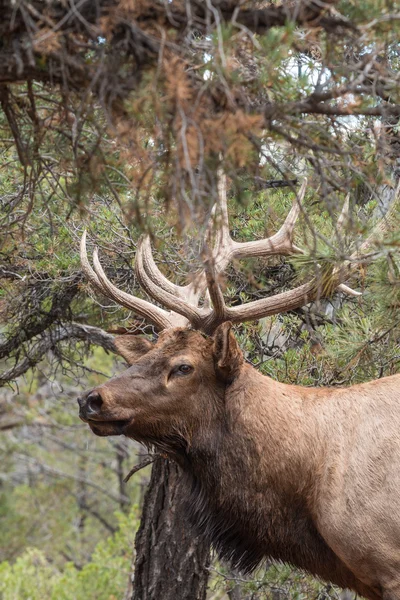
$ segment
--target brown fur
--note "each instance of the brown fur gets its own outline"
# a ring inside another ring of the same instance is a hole
[[[182,466],[190,493],[188,509],[194,522],[209,538],[221,556],[238,568],[250,571],[267,557],[288,562],[339,586],[350,588],[371,599],[400,600],[400,375],[345,389],[318,389],[280,384],[262,375],[246,363],[226,322],[218,328],[213,339],[203,337],[200,333],[177,328],[164,332],[155,346],[126,335],[116,341],[121,352],[132,365],[126,372],[80,398],[81,416],[98,436],[122,434],[165,451]],[[102,403],[96,416],[86,414],[89,394],[97,394]],[[194,370],[183,374],[175,370],[182,364],[190,364]]]

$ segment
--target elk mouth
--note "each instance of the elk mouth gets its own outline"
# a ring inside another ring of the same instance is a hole
[[[119,420],[104,420],[84,418],[80,417],[84,422],[88,424],[93,433],[99,436],[124,435],[125,429],[131,421],[131,419]]]

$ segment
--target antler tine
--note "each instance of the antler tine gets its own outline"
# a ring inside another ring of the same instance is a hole
[[[151,246],[150,235],[146,234],[139,239],[137,247],[137,254],[136,261],[139,259],[148,276],[154,283],[156,285],[165,291],[178,296],[181,288],[167,279],[159,269],[154,260]]]
[[[230,236],[229,231],[229,220],[227,204],[227,191],[226,174],[220,169],[218,172],[217,195],[217,199],[216,206],[219,210],[219,215],[217,215],[217,219],[219,217],[220,222],[218,223],[219,227],[218,229],[220,241],[229,241],[233,242]]]
[[[208,311],[211,310],[212,306],[211,303],[211,299],[210,294],[208,289],[207,289],[205,294],[204,297],[203,309]]]
[[[340,237],[344,232],[345,225],[347,220],[349,216],[350,200],[350,194],[348,194],[343,205],[342,210],[338,219],[337,224],[337,231],[340,242]],[[362,292],[358,292],[343,283],[342,283],[337,286],[337,291],[344,293],[349,296],[358,297],[362,295]],[[334,272],[335,273],[340,270],[340,266],[339,269],[335,269]]]
[[[299,193],[294,198],[292,207],[283,224],[281,228],[276,235],[286,235],[290,243],[290,248],[289,250],[302,253],[304,251],[298,248],[293,245],[293,238],[294,228],[301,211],[302,205],[306,191],[307,187],[308,179],[305,177],[303,180]]]
[[[338,291],[346,294],[347,295],[355,297],[358,297],[363,295],[362,292],[359,292],[342,283],[343,284],[338,285],[337,289]]]
[[[357,259],[361,261],[366,251],[378,242],[382,240],[382,236],[390,229],[394,217],[400,200],[400,179],[396,188],[393,200],[389,209],[385,216],[378,222],[368,237],[355,252],[351,255],[350,259],[354,264],[355,268],[358,264]]]
[[[228,245],[233,242],[229,233],[229,220],[227,204],[226,175],[220,168],[217,175],[217,199],[212,208],[204,236],[203,241],[204,246],[210,247],[210,241],[213,241],[213,248],[212,253],[215,260],[215,254],[219,251],[219,247],[223,242],[227,242]],[[214,241],[212,239],[214,233]]]
[[[206,287],[206,280],[204,270],[196,275],[191,283],[183,286],[174,284],[165,277],[156,264],[153,257],[151,246],[150,236],[146,234],[140,238],[137,248],[137,256],[136,261],[139,261],[147,275],[151,279],[154,284],[163,290],[192,305],[197,308],[200,297],[203,294]],[[147,282],[147,278],[143,278],[143,288],[151,295],[150,291],[146,289]],[[141,272],[137,276],[141,278]]]
[[[95,289],[99,291],[104,294],[107,294],[96,274],[92,268],[88,259],[86,245],[87,231],[85,229],[82,235],[80,246],[80,258],[82,269],[86,277]]]
[[[399,180],[392,203],[386,215],[377,223],[372,232],[356,251],[352,253],[349,260],[345,261],[346,275],[341,277],[342,281],[346,281],[357,269],[361,262],[367,261],[371,258],[366,255],[366,251],[378,242],[382,240],[382,237],[390,228],[397,209],[400,198],[400,182]],[[359,296],[363,293],[353,290],[343,283],[338,286],[337,289],[349,295]],[[335,272],[341,270],[338,267]],[[345,206],[342,211],[342,215],[345,208]],[[347,202],[349,195],[346,200]]]
[[[213,261],[214,267],[216,274],[223,272],[228,264],[232,257],[232,249],[235,243],[232,239],[229,232],[229,220],[227,204],[226,175],[221,169],[218,170],[217,195],[217,200],[214,205],[204,239],[204,248],[207,253],[207,258]],[[212,233],[215,233],[215,239],[212,240]]]
[[[98,249],[95,247],[93,254],[93,263],[95,272],[106,295],[114,300],[119,304],[135,312],[155,325],[160,330],[168,328],[172,326],[167,311],[156,306],[148,302],[120,290],[113,284],[108,279],[100,263],[98,256]]]
[[[275,255],[288,255],[304,253],[302,249],[293,244],[293,236],[294,228],[301,211],[301,207],[305,194],[307,186],[307,178],[304,178],[301,188],[299,192],[294,199],[292,207],[283,224],[277,233],[267,238],[248,242],[233,242],[232,257],[237,258],[259,257]]]
[[[215,268],[215,265],[212,256],[204,261],[204,265],[207,284],[210,299],[211,299],[213,308],[212,312],[212,316],[215,321],[220,322],[227,320],[226,314],[227,308],[224,299],[222,291],[217,280],[218,274]]]
[[[148,320],[161,330],[172,326],[167,312],[145,301],[125,293],[114,286],[107,278],[99,262],[96,248],[94,252],[94,261],[97,265],[97,272],[92,269],[87,256],[86,243],[87,233],[85,229],[81,239],[80,254],[82,269],[91,284],[99,291],[106,296],[109,297]]]
[[[215,286],[217,286],[217,276],[224,271],[230,261],[234,242],[230,236],[229,231],[229,222],[227,204],[226,181],[226,176],[222,169],[218,170],[217,196],[217,200],[212,209],[203,240],[203,269],[196,274],[191,283],[184,287],[180,288],[182,294],[194,301],[198,305],[200,298],[206,292],[204,298],[203,311],[210,310],[210,296],[214,296],[216,302],[220,304],[219,298],[221,294],[215,290]],[[207,288],[212,280],[214,289],[213,293],[207,292]],[[215,239],[213,240],[213,234],[215,234]]]
[[[350,199],[350,195],[349,193],[346,197],[341,213],[337,222],[337,230],[341,233],[343,232],[345,224],[348,218],[349,214]]]
[[[143,254],[140,250],[140,242],[139,244],[135,264],[135,272],[140,284],[151,297],[165,306],[175,313],[181,315],[187,319],[193,327],[198,328],[201,324],[201,320],[202,316],[199,309],[185,300],[161,288],[151,280],[147,273],[143,263]]]

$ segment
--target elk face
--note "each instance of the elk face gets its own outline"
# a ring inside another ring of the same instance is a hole
[[[184,440],[190,444],[191,433],[203,423],[207,422],[223,410],[224,388],[231,374],[231,366],[227,367],[222,362],[229,360],[225,355],[230,346],[237,354],[238,369],[243,359],[235,339],[230,332],[230,324],[224,324],[218,328],[214,339],[203,337],[199,332],[176,328],[162,332],[156,345],[134,336],[123,336],[115,340],[120,352],[131,365],[123,374],[92,390],[78,400],[81,420],[86,421],[95,434],[102,436],[123,434],[145,443],[162,443],[171,439]],[[229,358],[230,366],[235,363]]]

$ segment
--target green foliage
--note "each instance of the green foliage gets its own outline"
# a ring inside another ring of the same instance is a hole
[[[67,478],[79,474],[79,463],[68,454],[61,458],[58,446],[41,447],[33,440],[14,440],[9,436],[3,454],[10,456],[3,468],[6,473],[12,473],[23,455],[36,465],[44,464],[48,471],[34,475],[34,484],[5,482],[0,499],[0,513],[5,551],[2,555],[0,596],[2,600],[20,599],[111,600],[122,597],[127,584],[131,561],[133,535],[137,524],[137,510],[130,516],[118,516],[118,532],[112,536],[91,514],[85,515],[83,528],[75,526],[83,517],[75,496],[80,483]],[[248,359],[264,373],[279,381],[309,386],[346,385],[398,371],[399,301],[399,267],[397,234],[392,234],[373,249],[377,261],[357,275],[354,285],[364,290],[363,298],[344,302],[336,311],[333,320],[326,317],[322,308],[318,323],[309,324],[302,313],[277,316],[256,324],[238,326],[238,337]],[[337,204],[321,204],[317,195],[312,190],[305,197],[304,212],[297,227],[295,241],[306,253],[293,261],[274,256],[269,260],[255,260],[232,266],[226,297],[231,305],[288,289],[314,272],[317,265],[330,273],[374,227],[371,221],[375,202],[354,210],[342,236],[338,236],[336,224],[344,199],[340,194]],[[46,425],[57,423],[63,443],[90,448],[85,456],[84,474],[104,488],[112,487],[115,476],[106,468],[108,440],[95,440],[76,417],[75,397],[80,389],[98,384],[115,369],[113,358],[97,348],[87,356],[87,348],[81,343],[62,347],[63,364],[70,365],[66,376],[56,371],[50,375],[55,384],[67,390],[72,377],[84,374],[79,363],[92,370],[76,392],[38,398],[35,393],[43,384],[43,370],[48,377],[50,368],[43,363],[36,372],[20,382],[20,405],[30,426],[44,418]],[[247,241],[273,234],[279,229],[292,205],[293,193],[286,190],[254,191],[244,175],[242,203],[230,202],[231,231],[236,240]],[[65,268],[73,275],[78,263],[76,221],[66,223],[55,214],[52,229],[33,211],[29,226],[35,224],[34,240],[21,241],[26,254],[38,248],[39,255],[34,267],[52,274],[48,290],[58,290],[61,265],[54,253],[64,260],[70,256],[73,262]],[[106,200],[95,199],[92,210],[100,218],[90,225],[101,246],[102,259],[118,283],[119,271],[133,257],[137,232],[134,226],[129,229],[121,225],[119,211]],[[288,567],[271,566],[251,581],[241,584],[244,590],[270,600],[275,589],[283,590],[289,597],[301,600],[329,593],[323,585]],[[155,217],[157,256],[169,276],[181,282],[194,254],[193,248],[185,255],[170,227],[159,210]],[[72,310],[94,324],[118,323],[125,311],[99,309],[84,293],[73,301]],[[116,527],[115,506],[97,490],[91,497],[92,505]],[[210,594],[222,599],[234,582],[225,575],[213,577]],[[284,340],[282,347],[267,348],[264,332],[274,325]],[[51,301],[45,293],[39,305],[41,314],[51,310]],[[135,503],[141,494],[140,485],[131,485],[131,498]],[[66,476],[49,479],[45,474],[62,468]],[[9,322],[8,329],[18,331],[18,320]],[[173,246],[181,253],[178,260]],[[188,260],[181,265],[180,256]],[[123,278],[121,288],[128,285]]]
[[[70,85],[68,94],[41,82],[15,83],[8,104],[15,123],[0,112],[1,173],[0,224],[4,229],[0,250],[2,273],[0,296],[1,340],[22,336],[1,364],[2,372],[19,362],[44,333],[71,320],[99,326],[141,326],[134,316],[96,294],[94,302],[86,282],[79,280],[72,300],[58,309],[79,273],[79,236],[87,226],[91,244],[99,245],[102,264],[117,286],[141,295],[131,270],[140,230],[151,230],[156,259],[165,274],[181,284],[197,260],[205,218],[216,196],[216,172],[221,163],[229,179],[231,232],[236,241],[249,241],[278,232],[291,207],[294,193],[289,189],[261,190],[255,185],[255,174],[262,181],[292,179],[311,173],[311,183],[295,233],[295,242],[305,253],[294,258],[244,261],[231,267],[225,297],[231,306],[281,292],[322,273],[326,287],[334,269],[341,265],[373,229],[378,203],[371,195],[392,181],[399,124],[389,114],[371,119],[366,108],[392,108],[399,100],[399,20],[386,18],[395,5],[387,0],[341,0],[324,18],[345,16],[357,27],[330,32],[289,21],[256,34],[239,23],[209,20],[210,30],[188,30],[183,41],[171,16],[167,30],[152,20],[160,13],[152,8],[144,20],[164,50],[138,64],[129,55],[137,40],[125,35],[99,43],[98,35],[108,20],[83,29],[97,32],[95,41],[74,34],[72,25],[59,31],[65,53],[71,49],[64,75],[73,77],[75,63],[80,67],[79,85]],[[77,418],[75,398],[82,389],[95,386],[115,371],[114,360],[102,351],[72,340],[52,346],[44,359],[19,382],[10,402],[23,416],[26,430],[2,434],[0,496],[0,600],[120,600],[126,590],[139,511],[115,514],[116,505],[126,509],[119,495],[113,442],[94,438]],[[330,313],[322,302],[312,312],[300,311],[237,327],[238,338],[248,360],[277,381],[309,386],[348,385],[399,371],[400,304],[399,220],[392,234],[371,247],[372,263],[358,269],[350,283],[363,292],[361,299],[337,299]],[[271,565],[251,580],[239,583],[244,592],[269,600],[278,593],[301,600],[329,597],[329,589],[287,566]],[[220,567],[211,582],[213,600],[224,598],[236,583],[226,568]],[[338,233],[337,222],[348,190],[352,195],[350,217]],[[123,489],[135,507],[143,495],[140,483]],[[45,74],[52,60],[44,49],[36,64]],[[26,341],[24,334],[44,324],[44,330]],[[95,98],[95,82],[100,72],[103,91]],[[126,3],[121,32],[132,18]],[[93,66],[97,74],[89,73],[88,88],[84,86],[86,67]],[[130,468],[128,450],[123,467]],[[17,154],[16,140],[25,156]],[[31,56],[24,50],[18,60]],[[29,84],[36,98],[32,104]],[[366,202],[359,196],[364,187]],[[146,3],[137,3],[139,13]]]
[[[62,569],[56,567],[51,559],[41,550],[37,548],[27,548],[16,560],[12,565],[6,561],[0,564],[0,600],[116,600],[121,598],[126,590],[132,557],[134,536],[137,524],[137,510],[135,506],[129,515],[117,514],[119,528],[117,532],[98,544],[94,550],[90,562],[81,569],[77,569],[72,563],[66,563]]]
[[[299,571],[293,570],[289,565],[271,564],[256,572],[253,577],[245,578],[239,575],[235,576],[227,569],[219,565],[211,575],[210,588],[212,592],[211,599],[216,600],[226,599],[226,592],[229,598],[235,588],[240,588],[240,597],[249,598],[254,598],[258,600],[274,600],[278,597],[287,598],[291,600],[328,599],[332,592],[332,597],[336,599],[336,589],[323,584]]]

